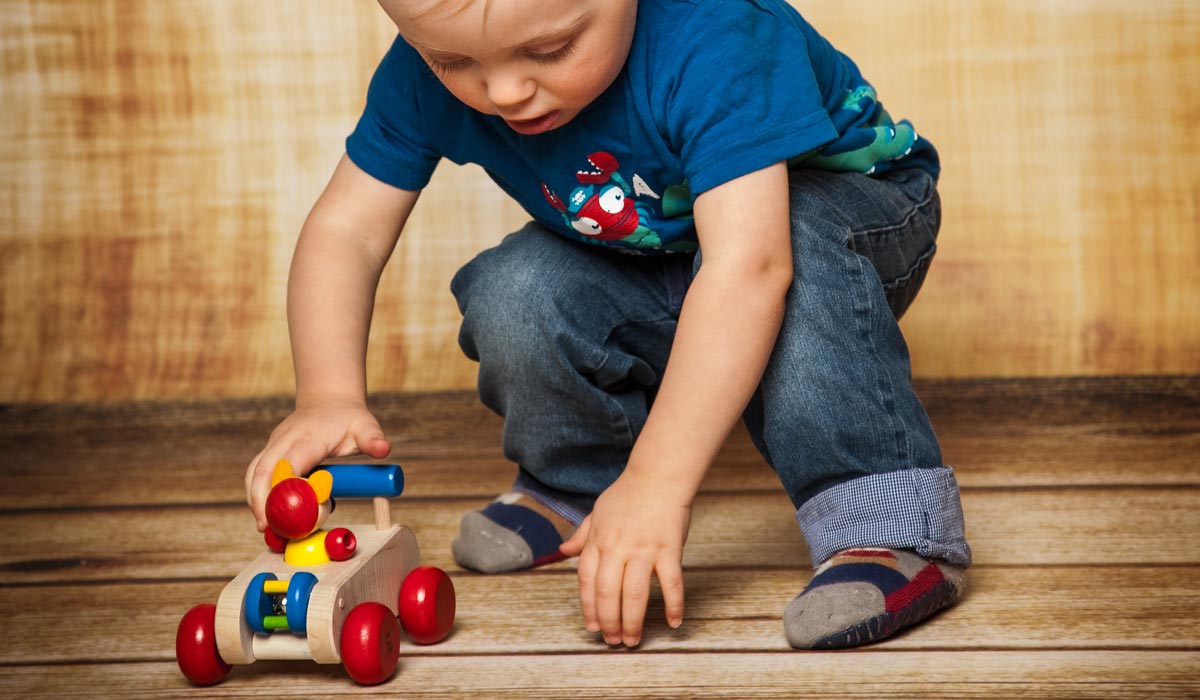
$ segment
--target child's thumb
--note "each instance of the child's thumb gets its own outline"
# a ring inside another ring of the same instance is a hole
[[[391,450],[391,445],[379,428],[373,428],[360,431],[355,436],[355,442],[360,452],[375,458],[382,458],[387,456]]]
[[[568,557],[574,557],[579,555],[586,544],[590,527],[590,514],[583,521],[570,538],[559,547],[560,553]]]

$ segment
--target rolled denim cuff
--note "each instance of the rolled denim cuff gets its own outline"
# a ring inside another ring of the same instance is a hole
[[[965,537],[965,528],[957,482],[950,467],[910,469],[860,477],[837,485],[818,494],[803,504],[795,515],[809,547],[814,568],[840,550],[867,546],[911,550],[929,559],[939,559],[965,568],[971,564],[971,553]]]

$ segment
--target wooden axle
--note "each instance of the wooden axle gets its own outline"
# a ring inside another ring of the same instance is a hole
[[[254,635],[252,642],[252,654],[256,660],[313,660],[308,641],[305,637],[288,634],[273,634],[271,635]]]
[[[385,530],[390,529],[392,525],[390,513],[390,504],[387,498],[379,497],[374,497],[373,502],[375,522],[375,526],[377,530]]]

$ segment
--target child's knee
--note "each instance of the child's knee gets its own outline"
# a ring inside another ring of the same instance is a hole
[[[501,364],[512,368],[544,366],[548,355],[555,353],[579,354],[579,348],[586,344],[578,338],[585,329],[587,319],[580,319],[578,283],[565,271],[562,262],[547,261],[558,241],[545,241],[541,236],[523,231],[509,237],[499,246],[483,252],[459,271],[452,282],[451,288],[463,317],[459,338],[460,345],[467,356],[476,361]]]
[[[452,289],[463,317],[459,338],[460,345],[469,358],[478,361],[487,356],[498,356],[515,362],[523,352],[539,352],[533,349],[539,335],[532,330],[548,323],[549,308],[543,274],[539,276],[532,266],[519,256],[507,254],[499,249],[493,249],[482,254],[458,272],[452,283]]]

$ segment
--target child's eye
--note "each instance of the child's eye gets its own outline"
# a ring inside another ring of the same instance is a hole
[[[445,61],[437,59],[431,56],[425,56],[424,58],[431,69],[438,75],[442,75],[459,70],[465,67],[469,64],[471,59],[465,57],[449,61]]]
[[[536,62],[546,64],[550,64],[562,61],[571,56],[576,51],[576,43],[573,38],[559,48],[549,51],[539,51],[527,50],[527,55]]]

